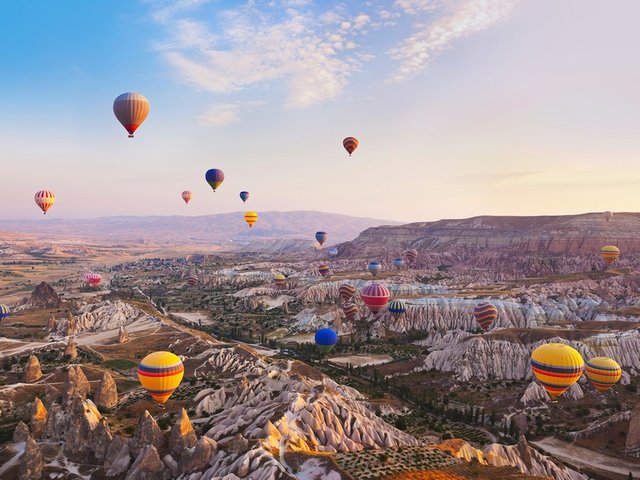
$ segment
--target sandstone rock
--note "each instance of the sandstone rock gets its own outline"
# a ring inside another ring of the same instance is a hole
[[[197,442],[194,447],[183,450],[180,460],[179,465],[181,473],[190,473],[202,469],[208,464],[210,459],[216,448],[215,442],[204,435]]]
[[[115,435],[109,445],[105,454],[104,459],[103,466],[106,468],[110,467],[113,462],[115,461],[119,454],[122,447],[127,446],[127,456],[129,453],[127,439],[126,439],[120,435]]]
[[[38,380],[42,377],[42,373],[40,363],[38,359],[35,355],[31,355],[29,358],[25,368],[25,372],[24,381],[29,384]]]
[[[31,304],[37,307],[46,308],[56,308],[60,306],[62,302],[57,294],[54,289],[45,282],[41,282],[35,289],[31,296],[30,301]]]
[[[98,407],[111,408],[115,407],[118,403],[118,396],[116,384],[109,372],[105,371],[103,374],[101,381],[95,394],[94,401]]]
[[[100,462],[102,462],[107,454],[108,448],[112,442],[113,437],[105,418],[103,416],[97,426],[93,431],[90,438],[90,444],[95,458]]]
[[[162,478],[162,474],[165,468],[159,456],[157,449],[152,445],[145,445],[140,451],[135,461],[129,470],[125,480],[157,480]]]
[[[63,451],[67,454],[90,453],[91,449],[91,440],[93,433],[99,425],[102,417],[94,403],[90,400],[85,400],[78,395],[74,395],[67,403],[68,415],[68,426],[64,438],[65,442]]]
[[[37,396],[33,402],[31,408],[31,419],[30,423],[31,427],[31,431],[35,439],[41,439],[44,435],[46,428],[48,416],[47,410],[41,400]]]
[[[65,327],[65,335],[68,336],[73,336],[77,334],[78,333],[75,318],[71,312],[69,312],[67,317],[67,321]]]
[[[628,432],[626,438],[625,448],[628,450],[634,450],[640,448],[640,404],[637,404],[631,416],[629,423]]]
[[[56,402],[60,402],[61,398],[61,393],[57,388],[52,385],[47,383],[45,386],[45,404],[49,407]]]
[[[43,457],[39,447],[35,440],[29,436],[26,440],[25,445],[25,451],[20,460],[19,474],[18,479],[21,480],[40,480],[42,476],[42,472],[44,464],[43,461]]]
[[[119,330],[118,337],[118,343],[120,344],[125,343],[129,341],[129,334],[125,327],[121,325]]]
[[[156,421],[146,409],[144,413],[140,418],[134,434],[133,440],[131,443],[131,451],[133,455],[137,455],[145,445],[150,445],[154,446],[156,450],[162,450],[165,444],[165,438]]]
[[[110,477],[123,474],[128,470],[131,462],[131,457],[128,444],[122,444],[113,456],[113,458],[110,462],[106,473],[107,477]]]
[[[49,318],[47,326],[47,332],[52,333],[50,332],[55,332],[57,329],[57,322],[54,315],[52,314]]]
[[[72,360],[78,357],[77,347],[76,343],[73,339],[73,337],[69,336],[67,345],[64,352],[64,356],[65,356]]]
[[[30,435],[29,428],[24,422],[20,421],[16,427],[14,431],[12,440],[16,443],[20,442],[24,442]]]
[[[63,395],[63,400],[66,404],[74,395],[78,395],[84,399],[90,393],[91,389],[90,384],[81,367],[77,365],[72,365],[68,368]]]
[[[177,461],[169,454],[166,454],[162,459],[165,464],[169,470],[172,476],[171,478],[177,478],[180,474],[179,466]]]
[[[231,452],[236,453],[242,453],[247,451],[249,446],[248,440],[239,433],[234,436],[232,440],[227,444],[226,449]]]
[[[185,409],[182,407],[180,415],[172,428],[169,440],[169,447],[170,451],[178,455],[180,455],[184,449],[193,447],[197,441],[197,436],[192,426],[189,418]]]

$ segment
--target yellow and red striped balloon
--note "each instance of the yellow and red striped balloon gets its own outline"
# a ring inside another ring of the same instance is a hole
[[[246,221],[250,228],[254,225],[258,218],[258,214],[256,212],[250,211],[252,212],[247,212],[244,216],[245,221]]]
[[[609,245],[611,246],[606,246],[602,247],[601,252],[601,257],[606,261],[607,265],[611,265],[615,261],[617,260],[620,254],[620,251],[618,247]]]
[[[179,357],[170,352],[162,351],[158,351],[147,355],[140,363],[138,369],[138,377],[141,384],[154,399],[160,404],[164,404],[180,384],[184,373],[184,367],[182,362]]]
[[[43,212],[45,215],[47,212],[55,202],[55,194],[51,191],[45,190],[41,190],[36,193],[34,197],[34,201]]]
[[[538,381],[551,397],[555,398],[561,395],[572,385],[578,381],[584,370],[584,361],[579,352],[570,346],[560,343],[548,343],[539,346],[532,353],[530,362],[533,374]]]
[[[286,278],[285,276],[281,274],[278,274],[274,276],[274,281],[275,285],[279,288],[284,288],[286,284]]]
[[[587,377],[598,392],[605,393],[619,381],[622,375],[622,371],[620,365],[615,361],[607,357],[595,357],[587,361],[585,371]]]

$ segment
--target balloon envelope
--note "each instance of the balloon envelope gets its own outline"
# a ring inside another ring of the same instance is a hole
[[[219,169],[214,168],[208,170],[205,174],[205,178],[207,182],[215,192],[217,188],[221,185],[225,177],[223,171]]]
[[[532,353],[531,358],[531,367],[534,375],[538,381],[551,397],[555,398],[561,395],[572,385],[578,381],[584,370],[584,362],[578,351],[567,345],[559,343],[549,343],[538,346]]]
[[[140,363],[138,369],[138,377],[141,384],[156,401],[161,404],[165,403],[179,385],[182,379],[184,372],[184,367],[182,362],[179,357],[170,352],[162,351],[158,351],[147,355]]]
[[[315,337],[315,342],[318,346],[321,352],[326,353],[330,351],[337,343],[338,338],[337,334],[333,329],[327,328],[322,328],[316,332]]]
[[[375,313],[379,311],[387,305],[390,295],[389,291],[383,284],[372,283],[362,289],[360,294],[363,301],[372,313]]]
[[[346,318],[351,321],[354,319],[358,311],[358,306],[353,303],[344,303],[342,307]]]
[[[43,212],[45,215],[47,212],[55,202],[55,196],[53,192],[46,190],[41,190],[36,193],[34,197],[34,201]]]
[[[284,275],[278,274],[274,276],[274,283],[279,287],[284,287],[286,283],[286,278]]]
[[[0,305],[0,320],[1,320],[8,317],[10,314],[9,308],[5,305]]]
[[[88,272],[83,275],[83,279],[84,283],[88,285],[90,287],[96,287],[100,284],[102,279],[101,275],[93,272]]]
[[[359,141],[354,137],[346,137],[343,141],[343,146],[350,156],[355,150],[358,146],[359,145]]]
[[[496,319],[498,312],[496,307],[492,304],[488,302],[480,302],[474,309],[474,316],[477,322],[484,331],[488,331]]]
[[[249,225],[250,229],[256,222],[258,218],[258,214],[257,213],[252,211],[253,212],[247,212],[244,216],[245,222]]]
[[[188,204],[192,198],[192,192],[190,191],[183,191],[181,195],[185,203]]]
[[[330,269],[329,265],[323,265],[325,264],[318,266],[318,272],[319,272],[321,276],[325,277],[329,274],[330,270]]]
[[[381,271],[381,264],[377,261],[373,261],[368,264],[368,269],[371,274],[372,274],[375,278],[380,271]]]
[[[199,283],[199,279],[195,272],[190,272],[187,278],[187,282],[190,286],[194,286],[198,284]]]
[[[611,265],[615,261],[617,260],[620,254],[619,248],[615,246],[604,246],[601,250],[601,254],[602,258],[606,261],[607,265]]]
[[[353,286],[349,284],[342,284],[339,288],[339,295],[341,299],[345,302],[349,302],[355,293],[357,289]]]
[[[249,197],[250,196],[249,192],[245,191],[241,191],[239,195],[243,202],[247,202],[246,201]]]
[[[403,258],[398,257],[393,260],[393,262],[394,266],[399,270],[403,268],[405,266],[405,262]]]
[[[134,133],[147,117],[150,110],[150,103],[144,95],[133,92],[120,94],[115,100],[113,106],[113,110],[115,115],[118,120],[128,132],[130,138],[133,138]]]
[[[598,392],[605,393],[619,381],[622,375],[622,371],[620,365],[612,359],[605,357],[594,357],[586,362],[585,372],[587,377]]]
[[[413,249],[410,249],[405,252],[405,256],[409,262],[409,263],[413,263],[417,258],[418,254],[417,250]]]
[[[338,255],[338,249],[334,247],[333,247],[328,250],[328,254],[332,257],[334,257]]]
[[[605,220],[608,222],[613,218],[614,214],[612,211],[605,211],[603,214]]]
[[[327,237],[327,233],[323,231],[318,231],[317,233],[316,231],[315,237],[319,244],[321,245],[325,242]]]
[[[389,302],[388,309],[391,314],[397,319],[401,317],[406,311],[406,304],[401,300],[391,300],[393,301]]]

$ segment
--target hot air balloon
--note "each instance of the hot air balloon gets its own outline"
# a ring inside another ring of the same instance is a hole
[[[325,242],[327,237],[327,233],[323,231],[319,231],[315,233],[315,237],[319,244],[322,246],[324,242]]]
[[[619,248],[615,246],[604,246],[601,250],[601,254],[602,258],[606,261],[607,265],[611,265],[615,261],[617,260],[620,254]]]
[[[253,224],[257,221],[258,217],[258,213],[252,211],[250,212],[245,213],[244,218],[249,227],[252,228]]]
[[[353,286],[349,284],[342,284],[339,288],[339,295],[343,302],[349,302],[355,293],[357,289]]]
[[[182,379],[184,372],[184,367],[182,362],[179,357],[170,352],[162,351],[158,351],[147,355],[140,363],[138,367],[138,377],[141,384],[156,401],[161,404],[165,403],[179,385]]]
[[[585,372],[587,377],[598,392],[603,393],[607,391],[620,380],[622,373],[620,365],[615,361],[606,357],[594,357],[586,362]]]
[[[355,319],[356,315],[358,312],[358,308],[356,304],[352,303],[344,303],[342,307],[344,313],[347,320],[352,321]]]
[[[83,280],[86,285],[92,288],[96,287],[100,284],[102,279],[101,275],[93,272],[88,272],[83,275]]]
[[[554,398],[560,396],[572,385],[578,381],[584,370],[584,361],[578,351],[567,345],[560,343],[548,343],[539,346],[532,352],[531,359],[531,365],[533,374],[550,396]]]
[[[388,309],[395,319],[399,318],[405,313],[406,309],[406,304],[401,300],[392,300],[388,305]]]
[[[190,191],[183,191],[181,195],[183,200],[187,204],[191,201],[192,197],[192,192]]]
[[[405,260],[400,257],[398,257],[393,260],[393,263],[396,268],[396,269],[401,270],[405,265]]]
[[[315,337],[315,342],[319,349],[323,353],[327,353],[331,351],[337,343],[338,339],[337,333],[333,329],[327,328],[322,328],[316,332]]]
[[[373,277],[376,277],[377,275],[381,270],[381,264],[377,261],[371,261],[368,265],[368,269],[370,273],[371,273]]]
[[[389,291],[383,284],[372,283],[362,289],[360,294],[363,301],[372,313],[376,313],[382,309],[387,305],[390,295]]]
[[[350,156],[355,151],[359,144],[359,141],[354,137],[348,137],[343,140],[343,146]]]
[[[333,247],[328,250],[328,254],[332,257],[334,257],[338,255],[338,249],[334,247]]]
[[[474,315],[477,322],[484,331],[488,331],[496,319],[498,312],[496,307],[492,304],[488,302],[482,302],[477,305],[474,309]]]
[[[5,305],[0,305],[0,321],[9,316],[10,314],[9,308]]]
[[[319,266],[318,267],[318,271],[322,277],[326,277],[329,274],[330,270],[330,269],[329,265],[323,264]]]
[[[605,211],[603,214],[605,220],[608,222],[613,218],[614,214],[612,211]]]
[[[410,249],[405,252],[405,256],[407,259],[409,263],[413,263],[417,258],[418,254],[417,250],[413,249]]]
[[[199,279],[196,273],[194,272],[190,272],[187,278],[187,281],[188,285],[193,286],[197,285],[199,283]]]
[[[129,138],[133,138],[136,130],[145,120],[150,110],[150,104],[146,97],[138,93],[132,92],[120,94],[115,100],[113,106],[113,110],[116,117],[129,134]]]
[[[286,278],[285,276],[281,274],[278,274],[274,276],[274,281],[275,285],[279,288],[284,288],[286,284]]]
[[[35,202],[43,212],[45,215],[47,212],[55,202],[55,196],[53,192],[46,190],[41,190],[36,193],[34,197]]]
[[[214,192],[215,192],[217,188],[221,185],[225,177],[223,171],[219,169],[214,168],[206,171],[205,176],[206,182],[210,185]]]
[[[250,196],[249,192],[245,191],[241,191],[239,195],[243,202],[247,202],[246,201],[249,197]]]

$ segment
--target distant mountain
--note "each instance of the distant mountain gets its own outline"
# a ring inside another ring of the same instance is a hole
[[[302,240],[313,244],[315,231],[326,230],[329,236],[325,245],[347,241],[356,237],[361,231],[373,226],[397,223],[377,219],[357,217],[313,211],[294,211],[284,212],[259,212],[259,219],[251,230],[244,220],[244,212],[240,212],[199,216],[149,216],[145,217],[129,216],[107,217],[92,219],[74,219],[70,220],[44,219],[40,221],[3,221],[4,232],[37,235],[41,240],[68,239],[77,239],[83,241],[118,243],[175,244],[270,244],[277,240],[284,250],[286,245],[300,244],[300,242],[284,242],[291,240]]]

